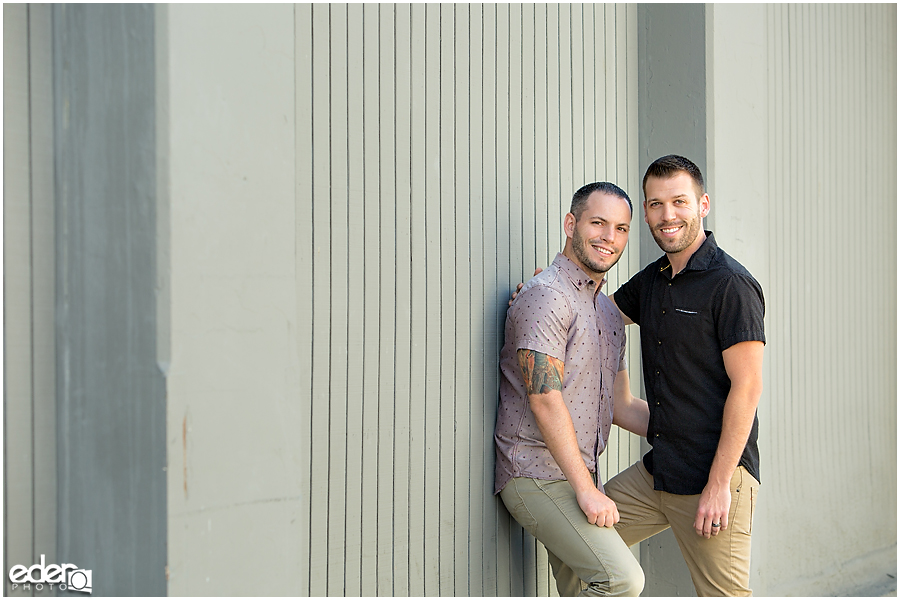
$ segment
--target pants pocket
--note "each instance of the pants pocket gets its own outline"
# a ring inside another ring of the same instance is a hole
[[[523,497],[523,493],[527,494],[530,482],[526,480],[518,481],[513,478],[501,492],[501,498],[511,515],[533,536],[537,526],[537,521],[527,507],[527,503]]]
[[[735,473],[736,485],[732,492],[732,512],[728,522],[736,524],[741,523],[741,529],[746,528],[747,535],[752,533],[753,514],[755,511],[755,506],[758,493],[759,484],[753,476],[743,467],[739,466]]]
[[[758,493],[758,489],[755,488],[755,486],[750,486],[750,519],[749,532],[752,533],[753,515],[755,511],[755,506]]]

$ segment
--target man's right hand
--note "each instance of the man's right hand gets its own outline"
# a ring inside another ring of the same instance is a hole
[[[508,302],[508,305],[511,306],[513,301],[521,290],[524,285],[524,282],[520,282],[516,287],[512,293],[511,298]],[[534,275],[535,276],[542,272],[543,268],[536,268]]]
[[[602,527],[613,527],[619,520],[619,514],[615,503],[598,489],[581,455],[571,415],[562,394],[565,365],[563,361],[552,356],[522,347],[517,352],[518,361],[521,367],[529,404],[539,430],[550,453],[576,494],[576,498],[589,523]]]
[[[613,527],[620,519],[619,513],[615,504],[611,499],[596,488],[591,488],[582,493],[576,493],[576,498],[581,509],[585,514],[589,523],[602,527]]]

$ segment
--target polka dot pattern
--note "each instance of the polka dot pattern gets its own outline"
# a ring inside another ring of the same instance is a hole
[[[528,403],[525,384],[517,356],[518,349],[527,348],[564,361],[563,396],[572,417],[581,454],[591,472],[596,471],[596,457],[605,449],[612,423],[613,405],[613,387],[616,373],[624,368],[625,336],[624,325],[617,308],[582,269],[562,254],[558,254],[552,265],[526,283],[507,313],[505,340],[500,359],[501,376],[500,397],[495,433],[496,462],[495,473],[495,493],[499,492],[512,477],[525,477],[558,481],[565,478],[546,446]]]

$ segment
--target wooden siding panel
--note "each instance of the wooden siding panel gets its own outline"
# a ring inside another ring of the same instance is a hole
[[[521,165],[521,200],[523,223],[522,248],[522,259],[518,267],[524,278],[529,277],[533,271],[529,266],[537,260],[536,247],[543,218],[539,216],[537,197],[536,193],[537,121],[535,111],[537,82],[536,71],[535,5],[527,4],[521,7],[519,28],[521,32],[519,40],[521,71],[520,111]],[[545,260],[545,252],[541,257],[541,261]]]
[[[552,255],[557,248],[549,245],[548,230],[558,228],[559,215],[553,215],[552,220],[548,214],[549,204],[548,152],[549,136],[548,90],[547,81],[548,74],[547,53],[548,27],[546,14],[548,9],[546,4],[535,4],[528,13],[532,23],[528,26],[533,32],[533,43],[534,63],[532,80],[534,85],[532,115],[533,113],[534,157],[534,210],[536,231],[535,235],[534,256],[525,256],[523,268],[524,277],[531,275],[532,262],[535,267]]]
[[[425,336],[426,317],[425,306],[429,289],[426,283],[426,253],[421,250],[425,247],[425,207],[427,162],[425,158],[426,139],[425,116],[425,83],[426,67],[425,42],[426,8],[422,5],[413,5],[411,27],[412,48],[411,52],[412,66],[411,173],[412,188],[411,201],[411,242],[409,250],[412,267],[412,287],[410,324],[412,329],[411,352],[411,393],[416,396],[411,399],[410,436],[409,502],[410,506],[409,595],[420,596],[426,595],[425,578],[425,552],[426,520],[425,511],[426,485],[426,403],[428,399],[425,378],[426,359]]]
[[[555,253],[561,251],[564,237],[561,232],[562,226],[562,216],[567,212],[570,202],[566,202],[566,191],[562,190],[561,175],[561,150],[562,142],[560,94],[559,90],[562,73],[560,66],[559,30],[561,26],[559,18],[560,8],[558,4],[546,5],[547,38],[546,43],[547,53],[546,62],[547,110],[546,115],[548,140],[547,145],[547,197],[548,249],[548,264],[555,257]],[[568,190],[569,198],[575,190]]]
[[[569,14],[570,29],[569,50],[569,62],[572,75],[568,80],[568,88],[571,110],[569,127],[562,126],[571,132],[572,182],[569,196],[589,178],[593,177],[592,168],[586,175],[586,143],[585,128],[592,119],[587,118],[586,111],[585,93],[588,65],[585,60],[585,50],[584,13],[586,9],[584,4],[571,4]]]
[[[579,91],[582,117],[580,119],[583,132],[581,147],[582,160],[580,180],[582,184],[607,179],[604,170],[596,168],[599,163],[598,150],[606,144],[608,140],[600,138],[593,132],[597,131],[597,121],[602,118],[604,102],[595,95],[596,80],[603,78],[603,72],[597,63],[596,24],[598,15],[602,14],[603,6],[589,4],[582,7],[581,39],[578,52],[580,56],[582,75]]]
[[[361,348],[362,352],[361,378],[362,418],[360,492],[359,501],[362,505],[360,530],[360,578],[362,595],[372,594],[378,587],[378,541],[380,528],[378,482],[380,476],[379,463],[381,459],[379,439],[380,403],[380,302],[365,302],[365,298],[379,298],[382,241],[379,228],[381,205],[379,145],[380,89],[378,78],[381,62],[379,54],[378,5],[364,3],[360,17],[360,54],[354,59],[360,66],[359,78],[362,83],[360,98],[362,121],[360,127],[362,154],[362,188],[358,193],[351,187],[359,205],[351,215],[351,220],[358,221],[362,234],[359,238],[350,237],[352,244],[359,239],[363,272],[352,269],[351,289],[363,316]]]
[[[328,535],[326,552],[328,556],[328,595],[347,595],[347,507],[348,425],[349,413],[348,408],[349,362],[348,349],[349,315],[347,280],[349,272],[348,215],[349,180],[348,113],[349,86],[348,59],[348,5],[330,4],[330,101],[332,110],[330,124],[330,218],[328,230],[329,240],[327,251],[329,256],[330,314],[329,346],[330,351],[328,442]]]
[[[481,146],[482,236],[484,261],[481,266],[483,297],[499,300],[496,254],[497,250],[498,169],[495,158],[498,146],[497,137],[497,122],[499,118],[496,102],[498,92],[496,48],[498,5],[489,4],[481,6],[483,15],[481,60],[482,76],[482,127]],[[482,338],[482,358],[485,365],[485,376],[482,391],[484,397],[483,412],[482,446],[484,461],[482,486],[493,493],[494,463],[492,436],[496,413],[496,401],[488,401],[498,387],[496,370],[487,358],[499,350],[499,312],[495,303],[484,302],[484,329],[478,332]],[[487,596],[501,594],[501,574],[508,573],[508,556],[501,551],[501,514],[494,496],[489,497],[484,511],[483,540],[483,591]],[[502,539],[503,547],[508,543],[508,536]]]
[[[517,233],[511,230],[510,188],[516,185],[510,174],[511,164],[517,157],[511,150],[510,117],[510,104],[512,100],[510,92],[510,16],[511,6],[501,4],[496,6],[495,36],[494,40],[496,89],[495,96],[495,151],[492,158],[496,165],[496,210],[494,224],[496,262],[495,267],[496,285],[508,288],[511,283],[510,269],[511,237]],[[515,525],[508,513],[500,509],[498,516],[498,571],[497,594],[507,596],[522,596],[522,575],[515,570],[521,566],[520,554],[523,542],[523,530]],[[495,327],[503,328],[503,319],[498,317]],[[497,342],[497,353],[502,343],[501,337]]]
[[[457,98],[454,86],[455,57],[454,50],[454,6],[442,3],[437,14],[440,44],[438,50],[440,99],[437,103],[439,124],[439,147],[437,151],[440,163],[439,173],[434,174],[439,187],[436,197],[440,205],[436,213],[438,232],[436,239],[439,244],[437,262],[440,295],[439,312],[438,376],[439,380],[439,437],[436,441],[438,458],[437,514],[435,520],[438,527],[439,550],[438,557],[438,588],[443,595],[454,594],[455,534],[455,505],[454,480],[456,446],[455,441],[456,364],[455,339],[455,312],[458,299],[455,282],[455,213],[457,195],[455,177],[456,163],[454,117]]]
[[[509,289],[539,266],[545,267],[562,247],[561,219],[576,188],[590,180],[637,181],[636,120],[626,112],[627,99],[636,97],[636,79],[627,79],[626,42],[636,51],[636,26],[610,7],[539,5],[312,5],[296,10],[298,66],[297,99],[298,244],[307,243],[312,291],[306,310],[311,342],[299,352],[311,364],[308,491],[304,591],[314,595],[556,595],[545,548],[512,520],[493,491],[493,431],[499,382],[498,361]],[[610,474],[633,461],[630,436],[619,436],[606,457]]]
[[[465,132],[468,151],[467,180],[464,188],[470,199],[469,210],[462,215],[467,221],[470,272],[467,279],[470,321],[462,326],[468,337],[467,357],[471,368],[467,387],[470,411],[464,418],[468,421],[469,441],[468,450],[471,469],[468,475],[468,524],[465,531],[475,540],[470,543],[468,576],[469,594],[484,593],[485,541],[489,537],[487,511],[492,498],[491,491],[486,488],[487,477],[491,476],[485,443],[485,412],[490,409],[483,384],[491,368],[482,360],[483,336],[485,325],[484,288],[482,274],[485,262],[484,239],[482,230],[484,203],[483,176],[485,168],[482,160],[483,136],[483,110],[484,69],[482,64],[483,26],[483,8],[478,5],[468,5],[468,42],[464,65],[469,82],[467,105],[469,112],[467,119],[457,123],[459,130]]]
[[[395,330],[397,319],[395,300],[401,295],[396,290],[397,250],[395,229],[399,229],[395,158],[397,158],[396,127],[396,60],[395,41],[396,37],[395,6],[379,5],[377,12],[366,12],[366,39],[372,39],[378,49],[378,76],[374,83],[378,86],[379,103],[377,113],[373,115],[369,137],[378,153],[371,160],[378,160],[378,209],[374,219],[366,224],[379,239],[379,275],[373,283],[378,292],[378,308],[373,311],[379,319],[373,356],[378,360],[378,378],[377,393],[378,413],[374,433],[377,439],[377,471],[372,485],[376,492],[376,584],[373,591],[380,596],[392,596],[395,572],[392,558],[395,526],[393,492],[397,474],[395,458],[396,437],[398,433],[397,411],[401,408],[394,402],[397,336]]]
[[[328,545],[329,539],[329,462],[330,374],[332,369],[330,357],[331,294],[330,233],[331,144],[330,123],[332,112],[330,98],[330,37],[331,18],[329,5],[313,5],[310,35],[312,40],[311,101],[312,147],[310,152],[312,164],[311,201],[313,258],[312,263],[312,357],[310,370],[311,388],[311,425],[310,448],[312,466],[310,479],[309,592],[310,596],[323,596],[331,593]]]
[[[412,490],[417,487],[421,490],[421,482],[412,483],[412,442],[410,422],[413,417],[413,407],[420,404],[420,388],[412,386],[413,348],[411,322],[414,293],[411,254],[412,241],[413,153],[415,149],[412,143],[413,103],[413,56],[412,11],[409,5],[395,5],[394,10],[395,39],[390,41],[395,57],[394,87],[396,95],[396,104],[392,112],[395,133],[393,147],[386,149],[388,163],[393,165],[395,180],[395,207],[393,213],[395,223],[391,226],[390,207],[386,218],[389,225],[382,231],[390,237],[393,226],[396,254],[387,258],[395,267],[395,297],[391,298],[391,289],[386,289],[388,307],[393,300],[395,337],[394,356],[394,382],[384,382],[393,387],[392,396],[387,399],[395,404],[393,454],[393,494],[390,511],[393,515],[394,526],[393,535],[388,541],[392,546],[391,558],[392,576],[391,596],[417,595],[410,587],[411,517],[420,511],[411,501]],[[387,196],[384,203],[389,207],[392,199]]]
[[[558,61],[559,77],[558,83],[559,105],[559,120],[558,125],[559,141],[559,196],[563,213],[567,212],[569,203],[565,199],[571,199],[573,192],[577,190],[574,165],[576,158],[574,139],[576,134],[573,130],[573,94],[572,51],[573,24],[572,13],[577,7],[568,4],[558,5],[559,19]]]
[[[365,353],[366,323],[371,303],[360,303],[359,298],[367,298],[366,275],[372,268],[366,262],[367,254],[377,258],[377,249],[368,247],[366,238],[368,218],[366,195],[370,185],[365,160],[365,118],[367,106],[378,106],[374,101],[365,101],[364,67],[372,67],[364,60],[363,4],[349,4],[347,8],[346,35],[346,137],[337,137],[346,148],[347,180],[341,186],[346,192],[340,212],[332,211],[336,218],[335,238],[346,246],[346,266],[339,263],[334,270],[335,281],[343,296],[347,312],[346,331],[338,338],[345,343],[346,371],[343,377],[346,382],[346,417],[345,464],[343,469],[345,504],[344,514],[345,540],[345,596],[358,596],[362,594],[362,549],[373,542],[374,515],[363,513],[371,504],[363,496],[363,482],[374,474],[374,464],[377,454],[367,447],[363,423],[372,421],[365,382],[371,381],[371,369]]]
[[[480,545],[473,548],[469,543],[471,533],[469,516],[472,506],[470,499],[470,480],[474,467],[482,464],[480,453],[470,453],[472,435],[469,417],[474,413],[481,414],[483,407],[472,397],[470,385],[473,363],[469,350],[473,311],[472,300],[469,292],[472,269],[467,257],[471,255],[471,238],[469,228],[469,211],[454,202],[453,213],[455,231],[454,270],[456,306],[454,325],[454,375],[455,379],[454,420],[455,425],[454,444],[454,565],[473,565],[472,553],[480,553]],[[469,35],[470,29],[469,6],[459,6],[457,10],[452,32],[454,39],[453,48],[454,64],[453,83],[456,102],[453,118],[453,150],[456,158],[454,185],[457,198],[467,197],[469,206],[475,203],[470,188],[469,133],[471,78],[469,67],[470,44]],[[470,568],[453,568],[454,594],[458,596],[470,596]]]
[[[443,474],[440,461],[442,445],[441,430],[441,374],[444,358],[442,354],[441,285],[441,180],[441,104],[440,5],[431,4],[424,7],[424,112],[424,159],[421,169],[424,176],[424,194],[420,200],[424,209],[424,243],[412,249],[425,255],[425,289],[433,293],[423,295],[422,300],[425,304],[425,320],[423,324],[423,344],[425,361],[424,428],[425,433],[424,472],[420,477],[424,482],[424,569],[423,578],[425,595],[440,595],[440,547],[442,525],[440,510],[440,487]]]

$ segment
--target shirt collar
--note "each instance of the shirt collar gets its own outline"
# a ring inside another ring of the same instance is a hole
[[[701,271],[708,269],[718,249],[718,247],[712,231],[704,230],[707,237],[699,249],[691,256],[682,272],[693,270]],[[665,274],[671,279],[672,278],[671,267],[668,257],[664,254],[660,260],[660,272],[669,272]]]
[[[558,253],[552,264],[555,265],[566,274],[579,291],[588,286],[593,291],[600,289],[605,285],[607,280],[605,276],[600,283],[599,288],[594,287],[595,281],[580,267],[562,253]]]

